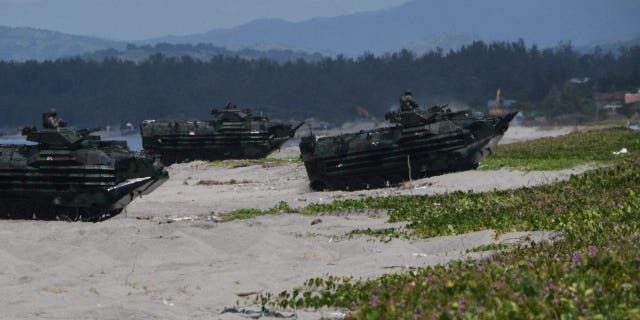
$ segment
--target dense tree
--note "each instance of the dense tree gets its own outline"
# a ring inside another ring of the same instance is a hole
[[[534,46],[528,48],[523,41],[490,43],[477,42],[446,54],[440,50],[417,56],[405,50],[382,56],[366,54],[354,59],[339,56],[314,62],[300,60],[281,63],[263,59],[248,60],[237,57],[217,56],[205,61],[188,57],[168,57],[158,54],[138,63],[110,58],[99,62],[77,59],[37,62],[0,62],[0,126],[34,125],[43,110],[55,106],[70,123],[88,126],[97,126],[125,121],[135,122],[150,118],[206,118],[211,107],[219,107],[231,101],[241,106],[252,107],[279,119],[301,119],[313,117],[337,123],[356,117],[356,107],[361,106],[379,117],[395,105],[400,94],[406,89],[412,89],[419,103],[426,104],[457,102],[479,109],[484,108],[487,100],[493,97],[497,88],[501,88],[505,97],[527,102],[533,112],[559,114],[591,111],[592,105],[588,99],[589,91],[634,90],[640,85],[640,47],[626,48],[616,56],[599,52],[583,55],[576,53],[568,42],[556,48],[541,50]],[[571,77],[588,77],[593,80],[587,88],[576,88],[565,84]]]
[[[640,102],[635,102],[635,103],[623,105],[618,111],[618,113],[622,114],[628,118],[630,118],[635,115],[640,114]]]
[[[542,102],[538,111],[538,114],[543,115],[556,116],[569,113],[584,114],[594,114],[596,110],[596,105],[591,91],[589,87],[584,85],[576,85],[566,81],[562,86],[553,85]]]

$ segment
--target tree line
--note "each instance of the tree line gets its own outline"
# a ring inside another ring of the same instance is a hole
[[[411,89],[420,104],[428,105],[455,102],[483,111],[487,101],[495,96],[496,89],[500,87],[504,97],[526,103],[531,112],[561,114],[578,112],[573,102],[550,106],[549,101],[568,95],[556,93],[571,78],[591,78],[587,90],[566,90],[588,97],[591,93],[621,90],[636,90],[640,83],[640,47],[622,48],[618,54],[604,53],[598,50],[590,54],[580,54],[568,43],[544,50],[518,42],[477,42],[452,52],[434,51],[418,56],[406,50],[382,56],[367,54],[354,58],[339,56],[314,62],[300,60],[284,63],[263,59],[245,59],[220,55],[204,61],[185,56],[177,58],[156,54],[139,63],[108,58],[99,62],[77,58],[52,61],[0,62],[0,126],[32,125],[40,119],[40,113],[54,106],[69,123],[91,127],[124,122],[137,122],[144,119],[207,118],[211,108],[223,106],[229,102],[245,107],[250,107],[271,117],[285,120],[315,118],[335,123],[357,118],[356,107],[363,107],[378,118],[396,105],[398,98],[404,90]]]

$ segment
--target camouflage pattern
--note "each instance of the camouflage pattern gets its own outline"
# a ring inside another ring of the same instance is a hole
[[[437,175],[450,172],[474,169],[497,144],[507,129],[516,112],[508,114],[503,117],[494,117],[469,111],[451,112],[445,107],[436,106],[427,110],[419,108],[410,111],[390,112],[385,116],[394,126],[356,133],[327,137],[306,136],[301,139],[300,148],[312,190],[337,189],[352,190],[396,185],[404,181]]]
[[[27,140],[38,143],[34,145],[10,145],[0,146],[0,218],[84,221],[102,221],[120,213],[135,198],[149,193],[167,180],[168,175],[159,162],[140,154],[130,151],[125,141],[101,141],[99,136],[91,136],[89,130],[77,131],[64,127],[53,129],[43,129],[38,131],[34,128],[23,129],[23,134],[27,136]]]
[[[234,106],[228,105],[223,111],[215,110],[211,112],[215,119],[205,121],[195,120],[173,121],[145,120],[140,124],[143,146],[146,152],[160,156],[164,165],[194,160],[254,159],[263,158],[294,136],[296,131],[302,124],[293,128],[288,124],[270,122],[268,118],[260,116],[253,116],[249,110],[240,110]]]

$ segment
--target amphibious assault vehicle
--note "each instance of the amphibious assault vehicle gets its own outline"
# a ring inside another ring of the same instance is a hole
[[[448,172],[475,169],[483,158],[491,152],[503,135],[517,112],[496,117],[468,110],[456,112],[452,112],[444,105],[428,109],[418,108],[412,110],[386,113],[385,119],[396,125],[379,129],[327,137],[306,136],[301,139],[300,148],[312,190],[336,189],[353,190],[396,185],[404,181],[442,174]]]
[[[149,193],[167,180],[168,175],[159,162],[140,154],[130,151],[125,141],[101,141],[100,137],[91,135],[89,130],[74,130],[63,126],[38,130],[34,127],[22,129],[28,141],[35,142],[35,145],[0,145],[0,218],[84,221],[101,221],[117,215],[135,198]]]
[[[295,135],[295,133],[302,123],[295,127],[288,124],[270,122],[266,117],[252,115],[250,110],[240,110],[236,106],[228,105],[222,110],[212,110],[213,120],[199,121],[170,121],[146,120],[141,123],[141,131],[143,147],[147,153],[159,155],[165,165],[194,160],[254,159],[263,158]]]

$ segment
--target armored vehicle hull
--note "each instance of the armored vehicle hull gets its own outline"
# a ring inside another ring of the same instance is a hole
[[[516,113],[509,114],[502,117],[493,117],[468,111],[458,112],[435,112],[408,112],[392,113],[391,119],[397,126],[331,137],[320,138],[313,136],[303,137],[300,146],[301,151],[312,190],[336,189],[353,190],[396,185],[404,181],[438,175],[443,173],[475,169],[497,144],[507,129]]]
[[[178,162],[197,160],[252,159],[262,158],[281,146],[294,135],[299,126],[294,128],[290,125],[270,122],[264,117],[253,117],[248,110],[241,111],[235,108],[227,108],[223,111],[213,111],[215,119],[207,121],[168,121],[146,120],[141,123],[141,130],[143,147],[147,153],[159,155],[165,165]]]
[[[132,152],[123,141],[100,141],[98,136],[80,136],[70,129],[60,128],[29,133],[28,139],[39,143],[35,145],[10,145],[0,146],[0,218],[23,219],[101,221],[117,215],[135,198],[149,193],[167,180],[168,174],[161,166],[148,157]]]
[[[144,150],[149,154],[159,155],[165,165],[181,162],[196,160],[252,159],[262,158],[281,146],[291,138],[289,134],[290,128],[283,128],[286,133],[278,136],[272,132],[255,130],[241,126],[223,126],[219,127],[210,122],[202,121],[160,121],[146,120],[141,123],[142,141]]]

